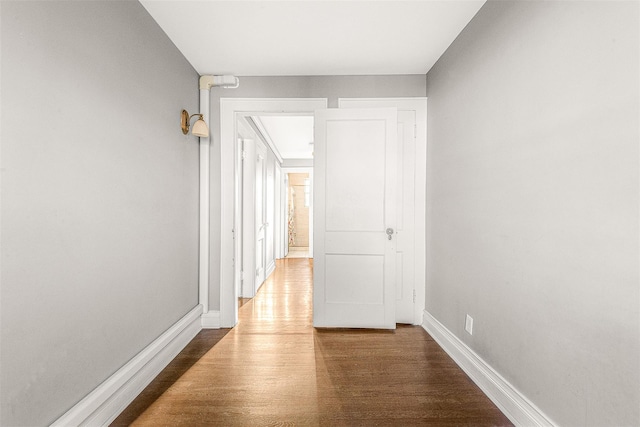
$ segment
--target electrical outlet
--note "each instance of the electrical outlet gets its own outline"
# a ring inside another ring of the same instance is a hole
[[[465,328],[466,332],[472,335],[473,331],[473,318],[467,314],[466,317],[465,324]]]

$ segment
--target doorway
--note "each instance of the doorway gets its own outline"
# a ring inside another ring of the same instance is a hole
[[[253,111],[237,112],[235,119],[235,151],[234,194],[233,258],[235,291],[239,308],[253,298],[274,270],[278,259],[284,258],[290,250],[291,257],[308,258],[312,256],[312,219],[313,115],[301,113],[296,114]],[[288,185],[291,176],[292,188]]]
[[[288,252],[285,258],[309,258],[310,236],[310,216],[311,194],[311,186],[309,173],[289,173],[287,183],[287,213],[286,217],[287,223],[287,240]]]
[[[237,287],[233,286],[234,280],[234,239],[238,217],[233,213],[234,199],[234,141],[236,137],[236,120],[239,115],[261,116],[268,115],[313,115],[315,111],[327,108],[327,99],[242,99],[222,98],[221,103],[221,131],[220,164],[221,185],[220,238],[220,263],[219,298],[211,298],[220,302],[219,323],[221,327],[233,327],[237,322]],[[425,297],[425,257],[426,131],[426,98],[399,98],[397,99],[339,99],[339,108],[365,108],[394,107],[401,111],[406,111],[415,118],[410,126],[399,123],[398,129],[409,130],[413,132],[402,132],[404,141],[415,140],[415,152],[405,157],[415,162],[414,172],[402,178],[413,185],[400,185],[405,190],[401,193],[404,200],[414,200],[413,209],[407,210],[414,214],[411,218],[415,228],[411,234],[402,229],[398,229],[400,233],[415,235],[415,240],[411,245],[415,262],[409,263],[402,262],[405,267],[397,270],[405,278],[411,277],[413,285],[405,292],[401,292],[408,302],[406,323],[421,324]],[[313,163],[297,162],[281,162],[281,169],[276,169],[276,174],[280,173],[284,176],[293,169],[302,168],[311,169]],[[278,235],[286,237],[286,223],[278,222],[276,217],[276,227],[280,227]],[[207,288],[201,295],[201,299],[209,300]],[[281,192],[274,191],[282,197],[286,197],[286,191],[280,187]],[[286,252],[287,245],[276,249],[279,253]],[[403,249],[397,256],[404,258],[406,254]],[[402,164],[398,170],[408,170]],[[395,281],[404,285],[407,280]],[[310,242],[311,251],[314,245]],[[313,225],[313,217],[309,221]]]

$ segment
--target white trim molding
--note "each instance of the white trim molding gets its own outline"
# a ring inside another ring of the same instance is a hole
[[[207,313],[203,313],[201,317],[201,325],[203,329],[220,329],[221,326],[220,321],[220,311],[208,311]]]
[[[275,259],[269,263],[269,264],[266,269],[266,272],[265,277],[267,278],[274,272],[276,268]]]
[[[220,98],[220,172],[221,197],[220,216],[220,278],[219,282],[220,302],[220,327],[233,327],[237,322],[238,298],[234,277],[234,270],[233,257],[235,252],[233,230],[238,219],[234,211],[235,183],[235,164],[234,160],[236,139],[236,120],[239,115],[283,114],[296,115],[313,115],[315,110],[326,108],[327,104],[327,98]]]
[[[546,415],[470,348],[465,344],[429,313],[425,309],[424,320],[422,326],[456,363],[506,416],[517,426],[556,426]]]
[[[81,426],[108,426],[178,354],[201,330],[200,318],[203,306],[199,305],[194,308],[149,345],[52,424],[56,427]]]
[[[255,127],[254,129],[259,136],[263,139],[265,143],[271,150],[277,159],[278,163],[282,164],[283,159],[277,147],[273,141],[270,135],[264,126],[263,122],[261,120],[260,116],[248,116],[247,120],[250,126]]]

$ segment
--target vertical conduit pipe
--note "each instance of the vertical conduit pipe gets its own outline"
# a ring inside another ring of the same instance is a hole
[[[214,76],[201,76],[199,80],[200,98],[200,112],[203,116],[205,122],[209,127],[209,138],[200,138],[200,151],[199,155],[200,163],[200,185],[199,230],[199,302],[203,308],[203,315],[209,311],[209,298],[210,234],[210,143],[212,136],[213,129],[211,128],[210,113],[210,90]]]

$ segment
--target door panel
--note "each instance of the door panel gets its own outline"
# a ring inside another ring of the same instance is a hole
[[[363,305],[370,304],[379,305],[384,303],[384,257],[379,255],[327,254],[325,259],[326,267],[326,277],[325,302],[335,304],[359,304]]]
[[[314,223],[314,327],[326,327],[395,328],[396,239],[394,233],[389,240],[385,230],[395,228],[396,202],[397,110],[391,108],[381,109],[317,110],[315,119],[314,200],[315,211]]]
[[[396,258],[396,322],[401,323],[416,323],[416,312],[414,296],[416,289],[416,220],[415,216],[416,208],[416,165],[417,160],[416,132],[416,110],[410,109],[404,109],[399,107],[397,132],[398,136],[397,155],[397,197],[396,201],[397,211],[396,223],[397,227]],[[339,103],[341,108],[355,108],[389,106],[403,101],[391,100],[341,99]]]
[[[385,190],[385,173],[369,173],[372,169],[376,171],[384,171],[386,159],[379,153],[384,153],[386,140],[385,121],[332,121],[327,124],[326,153],[326,204],[325,209],[327,231],[372,231],[384,228],[385,222],[384,212]]]

